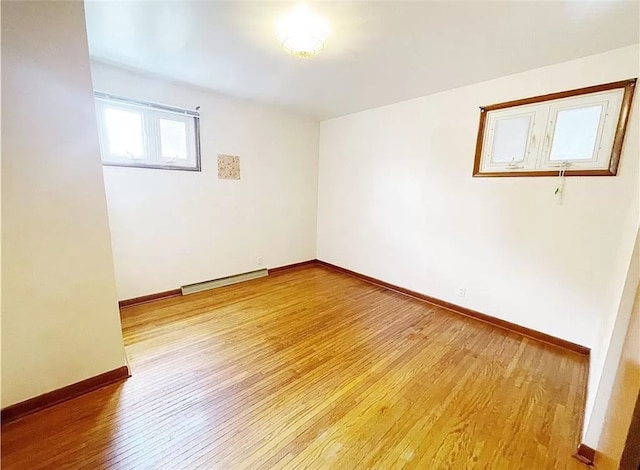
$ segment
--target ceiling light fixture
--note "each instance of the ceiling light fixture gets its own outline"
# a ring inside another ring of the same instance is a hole
[[[278,39],[283,49],[292,55],[303,58],[308,58],[320,53],[323,49],[330,33],[330,27],[326,20],[316,14],[306,5],[300,4],[295,9],[281,17],[276,23],[276,31]]]

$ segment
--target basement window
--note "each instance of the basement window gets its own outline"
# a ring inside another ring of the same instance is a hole
[[[144,102],[112,96],[105,93],[95,92],[95,100],[103,165],[163,169],[200,171],[199,113],[195,111]]]
[[[623,81],[492,105],[481,108],[473,176],[553,176],[564,170],[565,176],[616,176],[636,79]]]

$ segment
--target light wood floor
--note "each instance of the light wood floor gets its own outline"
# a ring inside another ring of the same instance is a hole
[[[123,384],[114,385],[8,424],[2,428],[2,469],[91,469],[110,468],[133,469],[303,469],[307,468],[364,469],[586,469],[571,457],[578,440],[588,363],[584,357],[508,332],[321,267],[312,266],[284,272],[266,278],[181,298],[167,299],[123,310],[124,335],[133,376]]]

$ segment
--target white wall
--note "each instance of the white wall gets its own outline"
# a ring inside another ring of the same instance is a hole
[[[621,338],[618,344],[622,343],[617,363],[611,362],[612,379],[607,404],[599,391],[595,409],[603,405],[607,408],[605,414],[595,411],[588,428],[586,441],[592,438],[592,431],[596,430],[601,433],[597,443],[597,450],[595,466],[598,470],[618,470],[633,416],[633,412],[640,390],[640,288],[635,294],[635,300],[627,327],[626,336]],[[604,421],[596,422],[595,416],[600,414]],[[607,355],[607,363],[611,356]],[[601,385],[605,380],[605,373]]]
[[[628,335],[632,336],[640,332],[628,332],[632,312],[640,278],[640,232],[638,232],[633,252],[627,264],[628,268],[626,277],[623,281],[618,305],[605,321],[601,331],[602,338],[596,356],[592,357],[591,368],[591,376],[593,381],[598,380],[589,391],[583,434],[583,442],[595,449],[599,448],[600,439],[619,367],[623,353],[623,346]],[[639,350],[635,356],[640,356]],[[629,341],[635,341],[634,337]]]
[[[617,305],[627,266],[617,260],[618,249],[626,250],[627,263],[637,227],[638,213],[638,102],[636,98],[618,177],[568,178],[563,206],[555,201],[556,178],[471,178],[480,106],[535,95],[634,77],[638,75],[638,46],[634,46],[321,122],[318,216],[318,258],[589,347],[594,347],[602,321]],[[458,287],[466,287],[466,297],[457,296]]]
[[[117,303],[103,179],[100,160],[82,2],[2,2],[2,347],[2,403],[4,407],[122,366],[125,362]]]
[[[598,448],[599,437],[603,427],[605,413],[611,394],[617,364],[619,360],[626,329],[634,302],[634,297],[640,278],[640,246],[637,238],[638,234],[639,206],[638,199],[640,195],[636,185],[625,201],[620,226],[620,241],[612,255],[613,268],[608,279],[610,304],[603,312],[602,318],[596,329],[596,339],[591,348],[589,380],[587,391],[587,399],[583,430],[583,442],[593,448]],[[638,97],[635,96],[635,120],[630,121],[629,134],[638,137]],[[636,183],[639,176],[637,167],[635,171]],[[630,153],[630,146],[626,144],[626,153]],[[635,154],[637,159],[638,151],[636,146]]]
[[[620,302],[638,224],[638,126],[640,97],[636,95],[618,176],[567,178],[563,205],[558,205],[554,196],[557,178],[471,178],[480,106],[596,84],[637,77],[639,49],[637,45],[321,122],[320,143],[317,258],[438,298],[593,348],[589,385],[588,420]],[[458,288],[466,287],[466,297],[457,296]]]
[[[119,300],[177,288],[187,284],[258,269],[257,257],[263,257],[263,267],[275,267],[315,258],[317,189],[318,122],[268,106],[224,97],[193,87],[176,84],[132,73],[100,63],[91,63],[95,89],[122,96],[192,109],[201,105],[201,132],[202,172],[104,167]],[[239,155],[241,162],[241,181],[221,180],[217,178],[217,154]]]

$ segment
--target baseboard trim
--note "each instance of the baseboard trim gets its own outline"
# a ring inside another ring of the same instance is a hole
[[[38,396],[19,403],[8,406],[0,411],[1,419],[2,424],[16,420],[22,417],[80,396],[103,387],[126,379],[131,376],[128,366],[123,366],[118,368],[64,387]]]
[[[118,302],[119,308],[122,308],[140,304],[171,297],[180,296],[183,294],[180,288],[147,295],[128,299],[122,300]]]
[[[118,304],[120,309],[127,307],[154,301],[157,300],[178,296],[182,296],[182,288],[165,291],[119,301]],[[277,274],[281,272],[298,268],[314,264],[318,261],[315,259],[267,269],[268,275]]]
[[[469,317],[515,333],[583,355],[589,356],[591,350],[584,346],[525,327],[461,306],[404,288],[380,280],[321,260],[316,260],[316,264],[323,266],[390,290],[424,301]]]
[[[596,451],[590,447],[585,444],[581,443],[578,447],[574,456],[576,459],[585,464],[591,466],[594,464],[595,460]]]
[[[268,271],[269,275],[276,274],[281,272],[313,265],[318,263],[318,260],[314,259],[292,264],[282,266],[273,268],[269,268]]]
[[[306,267],[312,265],[319,265],[360,279],[367,282],[438,306],[512,332],[586,356],[590,355],[590,349],[584,346],[516,324],[464,307],[401,287],[318,259],[314,259],[268,269],[268,274],[273,275],[283,272]],[[122,308],[171,297],[182,295],[181,288],[157,293],[125,300],[119,301],[119,307]]]

